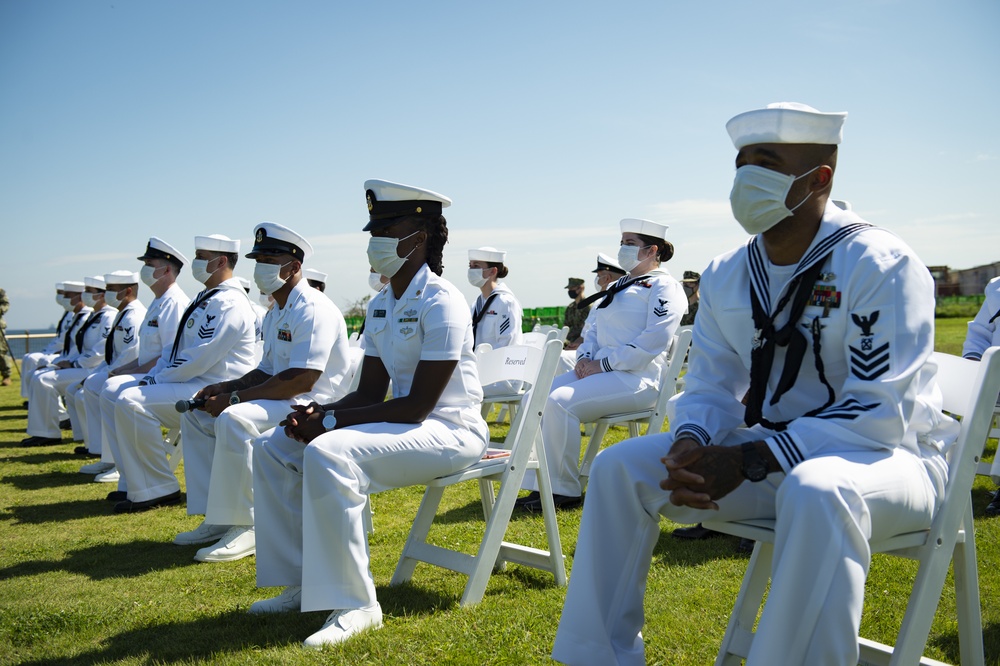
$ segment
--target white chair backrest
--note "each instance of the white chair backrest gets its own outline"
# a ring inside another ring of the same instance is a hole
[[[484,385],[492,381],[519,380],[530,382],[532,386],[511,424],[504,446],[512,450],[510,464],[523,468],[530,454],[530,449],[539,431],[542,414],[556,371],[563,346],[559,340],[554,339],[546,342],[542,349],[525,346],[510,346],[495,350],[486,365],[487,378],[479,377]]]
[[[477,363],[480,382],[485,386],[496,382],[518,380],[534,383],[539,372],[545,351],[548,347],[525,345],[510,345],[496,349],[490,349],[477,356]]]
[[[358,331],[353,331],[349,336],[348,340],[349,346],[354,347],[360,347],[361,342],[360,335]]]
[[[997,395],[1000,391],[1000,347],[989,348],[979,362],[935,351],[931,359],[937,366],[936,381],[942,393],[944,410],[962,418],[962,428],[958,439],[949,452],[949,465],[951,469],[945,496],[950,496],[954,484],[971,485],[971,479],[965,476],[974,476],[976,467],[991,426]]]
[[[522,345],[542,348],[551,335],[558,335],[553,331],[544,332],[540,331],[534,331],[522,334]]]

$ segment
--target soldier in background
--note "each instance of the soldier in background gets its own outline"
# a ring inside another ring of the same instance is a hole
[[[700,297],[699,291],[700,279],[700,273],[693,271],[684,271],[681,283],[686,295],[688,299],[688,311],[681,320],[681,326],[690,326],[694,324]]]
[[[590,305],[580,306],[584,298],[584,280],[580,278],[569,278],[566,288],[569,296],[574,301],[566,308],[563,325],[569,327],[565,347],[572,350],[578,348],[583,341],[582,331],[590,310]]]
[[[0,376],[2,376],[0,383],[4,386],[8,386],[12,383],[10,377],[11,371],[7,358],[10,354],[5,335],[6,324],[4,316],[9,309],[10,304],[8,298],[4,289],[0,288],[0,331],[4,332],[0,339]]]

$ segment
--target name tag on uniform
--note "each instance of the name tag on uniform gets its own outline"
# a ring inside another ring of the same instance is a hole
[[[385,318],[386,316],[386,310],[382,309],[377,309],[373,311],[373,318]]]

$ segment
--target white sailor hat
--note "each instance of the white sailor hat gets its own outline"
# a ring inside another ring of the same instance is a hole
[[[212,234],[207,236],[195,236],[195,246],[196,250],[201,250],[222,253],[239,253],[240,243],[238,239],[234,240],[219,234]]]
[[[254,232],[254,245],[251,251],[244,256],[253,260],[259,255],[271,255],[288,254],[300,261],[304,261],[312,255],[313,249],[310,243],[298,233],[282,225],[266,221],[256,225]]]
[[[312,268],[303,268],[303,277],[308,280],[320,282],[324,284],[327,282],[328,274]]]
[[[597,258],[597,268],[591,272],[596,273],[602,271],[610,271],[622,275],[623,275],[627,272],[621,267],[616,260],[603,253],[598,253]]]
[[[435,218],[442,214],[442,209],[451,205],[451,199],[441,194],[425,189],[383,180],[371,179],[364,182],[369,213],[369,221],[362,231],[370,231],[391,225],[395,219],[404,216],[417,216]]]
[[[666,240],[666,233],[669,225],[657,223],[650,220],[631,218],[625,218],[620,221],[620,228],[622,233],[634,233],[649,236],[660,239]]]
[[[85,283],[81,281],[63,281],[62,286],[63,291],[76,292],[82,293],[85,287]]]
[[[91,276],[84,278],[84,284],[86,288],[95,288],[104,291],[106,286],[103,276]]]
[[[481,261],[491,263],[504,263],[506,255],[506,251],[499,250],[492,247],[487,246],[476,249],[470,249],[468,252],[468,257],[470,261]]]
[[[179,268],[188,262],[187,258],[175,248],[168,243],[157,237],[154,236],[149,238],[146,249],[143,255],[136,258],[142,260],[156,258],[164,259],[175,263]]]
[[[104,280],[107,286],[114,285],[125,285],[138,284],[140,280],[140,275],[136,272],[124,270],[119,270],[104,275]]]
[[[244,290],[249,291],[251,287],[251,283],[249,279],[242,277],[237,276],[237,279],[240,283]]]
[[[55,287],[56,291],[63,291],[65,290],[63,282],[57,282],[56,284],[55,282]]]
[[[747,145],[763,143],[839,145],[842,140],[842,130],[847,114],[846,112],[824,113],[804,104],[792,102],[770,103],[766,108],[754,110],[739,114],[728,121],[726,128],[737,150]]]

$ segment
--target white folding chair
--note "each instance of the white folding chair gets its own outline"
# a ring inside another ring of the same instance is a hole
[[[411,579],[417,562],[424,562],[466,574],[469,578],[460,603],[464,606],[481,602],[492,570],[510,562],[542,569],[553,574],[557,585],[566,585],[566,576],[544,451],[534,443],[539,433],[542,410],[548,396],[562,344],[557,340],[551,340],[541,349],[525,346],[509,346],[487,352],[480,360],[480,380],[485,383],[508,380],[530,381],[535,388],[512,424],[504,448],[509,450],[509,456],[499,451],[499,457],[486,457],[469,468],[435,480],[428,484],[391,582],[395,586]],[[446,487],[464,481],[478,481],[486,525],[484,536],[475,556],[430,544],[427,537]],[[504,541],[516,498],[524,475],[528,469],[534,469],[539,486],[548,547],[547,551]],[[493,481],[500,483],[498,495],[494,495]]]
[[[175,473],[183,457],[183,453],[180,428],[178,427],[170,430],[164,439],[164,446],[169,456],[169,462],[171,471]]]
[[[677,379],[691,343],[692,333],[688,327],[673,337],[667,361],[660,379],[660,386],[656,402],[652,408],[608,415],[596,420],[594,430],[591,436],[580,467],[581,484],[585,488],[593,461],[600,450],[603,439],[610,424],[627,423],[630,438],[639,436],[641,425],[646,424],[646,434],[655,434],[662,431],[666,415],[667,402],[676,392]]]
[[[351,332],[348,338],[349,346],[353,348],[358,348],[361,344],[360,333],[357,331]]]
[[[970,491],[1000,389],[1000,355],[994,347],[978,362],[935,352],[932,359],[938,366],[937,381],[943,394],[945,410],[962,418],[960,435],[949,451],[949,477],[942,503],[928,530],[898,535],[881,542],[871,542],[871,550],[918,560],[919,567],[894,647],[859,637],[861,664],[943,664],[922,656],[950,563],[953,565],[961,665],[980,666],[984,663],[982,627]],[[734,522],[705,522],[704,526],[713,530],[755,540],[755,546],[716,661],[716,666],[740,664],[747,655],[754,636],[753,629],[770,575],[774,540],[774,520],[749,520]]]
[[[511,421],[516,417],[517,408],[521,403],[525,393],[524,385],[519,391],[488,396],[484,396],[482,403],[482,415],[485,420],[495,405],[499,404],[501,408],[496,421],[501,422],[505,420],[504,410],[506,409]],[[531,332],[523,334],[522,344],[542,349],[547,341],[559,338],[559,330],[552,329],[544,333],[540,332]],[[482,356],[481,352],[487,349],[493,349],[486,342],[477,347],[477,355]],[[484,386],[491,383],[480,379]],[[530,373],[535,371],[531,369],[526,370]]]

